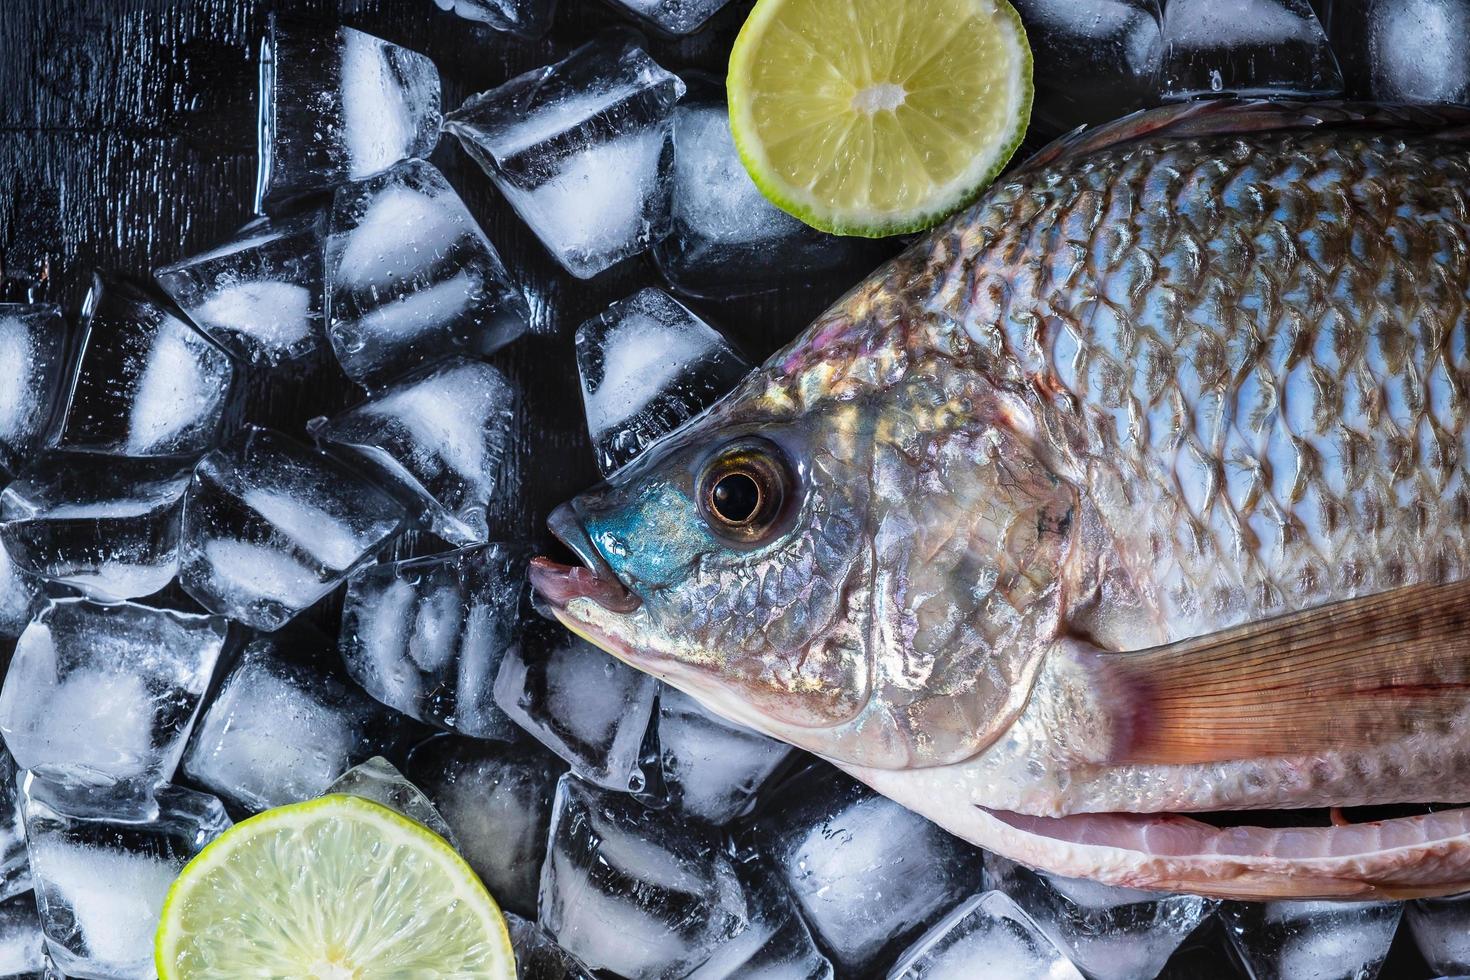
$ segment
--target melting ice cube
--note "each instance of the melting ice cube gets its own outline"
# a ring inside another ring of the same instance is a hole
[[[419,364],[459,353],[489,354],[524,333],[529,315],[524,298],[510,283],[501,259],[443,175],[429,163],[413,159],[364,181],[339,187],[334,198],[325,253],[328,300],[328,333],[334,353],[348,375],[365,386],[376,387]]]
[[[1048,939],[1020,906],[1001,891],[987,891],[966,900],[916,941],[899,959],[888,974],[889,980],[966,980],[981,976],[1032,978],[1036,980],[1082,980],[1082,974]]]
[[[181,582],[185,590],[207,608],[261,630],[275,630],[328,593],[401,526],[402,512],[387,496],[336,461],[268,430],[250,427],[226,448],[207,455],[196,468],[186,493],[181,545]]]
[[[295,627],[285,632],[257,638],[246,647],[226,677],[217,696],[202,715],[182,763],[188,778],[244,809],[256,811],[318,796],[341,774],[359,761],[394,750],[406,734],[400,719],[348,681],[327,641],[309,630]]]
[[[1355,3],[1337,3],[1330,7],[1330,29],[1340,62],[1354,92],[1382,102],[1470,103],[1470,50],[1464,41],[1470,36],[1470,3],[1465,0],[1361,0]]]
[[[171,778],[225,640],[226,623],[219,618],[152,609],[129,603],[106,605],[87,600],[69,599],[54,602],[21,633],[0,694],[0,732],[18,764],[54,780],[98,787],[122,780],[143,789]]]
[[[153,943],[166,893],[184,864],[232,824],[221,803],[212,796],[177,787],[162,787],[157,794],[158,813],[146,819],[94,812],[89,802],[80,808],[65,790],[31,776],[24,782],[26,834],[40,917],[49,951],[59,967],[72,977],[148,980],[154,976]]]
[[[458,850],[459,846],[453,831],[424,792],[408,780],[390,763],[380,756],[375,756],[347,770],[327,787],[325,793],[352,795],[375,802],[423,825],[443,838]]]
[[[520,642],[506,651],[495,681],[494,699],[510,718],[569,763],[576,774],[598,785],[620,791],[642,791],[647,785],[647,777],[639,765],[643,741],[648,731],[658,685],[652,677],[626,665],[555,624],[527,623]]]
[[[518,980],[595,980],[591,970],[565,950],[555,944],[536,924],[508,910],[505,917],[516,959]]]
[[[536,38],[544,34],[549,27],[555,11],[556,0],[433,0],[440,9],[453,12],[463,18],[484,23],[495,30],[527,38]]]
[[[754,855],[744,854],[735,869],[745,891],[749,924],[741,932],[716,946],[712,956],[687,976],[688,980],[833,980],[833,965],[816,948],[809,930],[796,909],[794,900],[775,874]]]
[[[386,484],[401,489],[425,515],[425,523],[442,538],[462,546],[485,542],[489,534],[485,511],[500,481],[511,441],[513,390],[498,369],[479,361],[455,359],[422,370],[328,421],[311,424],[312,433],[319,441],[343,447],[385,478]]]
[[[981,874],[981,852],[908,810],[832,770],[824,769],[794,777],[756,822],[756,839],[805,913],[805,919],[844,975],[863,973],[889,961],[937,919],[977,888]]]
[[[561,62],[517,76],[499,87],[476,96],[446,117],[445,126],[477,161],[554,257],[572,274],[585,279],[645,249],[668,232],[673,106],[684,92],[683,82],[656,64],[634,41],[605,39],[583,45]]]
[[[7,549],[0,544],[0,636],[18,636],[30,621],[41,597],[42,583],[39,578],[19,567],[11,560]]]
[[[437,69],[426,56],[345,26],[332,31],[273,15],[269,34],[262,47],[260,70],[260,169],[257,192],[257,210],[267,201],[368,176],[407,158],[427,156],[437,141],[440,123],[440,84]]]
[[[1343,78],[1326,36],[1308,0],[1172,0],[1165,7],[1163,25],[1162,91],[1165,98],[1177,99],[1209,94],[1326,96],[1342,93]]]
[[[1405,905],[1405,915],[1418,948],[1432,969],[1439,974],[1470,974],[1470,896],[1462,895],[1446,898],[1416,900]]]
[[[369,566],[355,574],[348,585],[339,643],[348,671],[373,697],[395,709],[427,723],[481,738],[514,739],[518,730],[492,699],[492,688],[505,651],[516,643],[524,613],[526,556],[520,548],[496,543],[443,555]]]
[[[47,965],[46,948],[35,897],[28,890],[0,902],[0,976],[15,978],[51,977],[55,974],[42,974]]]
[[[715,14],[727,4],[730,0],[612,0],[619,6],[644,19],[665,33],[676,35],[686,35],[699,30]]]
[[[665,687],[660,696],[657,725],[663,781],[672,803],[685,814],[719,826],[747,812],[753,804],[756,792],[789,755],[791,747],[715,715],[684,693]]]
[[[406,767],[409,775],[424,790],[453,829],[462,854],[504,908],[534,917],[556,783],[566,768],[560,760],[534,743],[505,744],[445,735],[428,740],[415,748]]]
[[[640,454],[646,447],[704,409],[732,388],[751,368],[723,337],[681,304],[658,289],[647,288],[615,304],[577,329],[575,345],[588,427],[603,474],[608,475]]]
[[[195,329],[163,309],[132,283],[96,278],[83,306],[83,345],[66,405],[52,441],[56,447],[132,456],[187,455],[205,452],[214,444],[235,373],[231,357]]]
[[[717,835],[670,813],[646,810],[629,797],[605,793],[568,775],[557,786],[547,858],[542,870],[539,921],[556,942],[591,967],[629,977],[683,976],[710,957],[719,945],[744,931],[749,923],[745,895],[733,865]]]
[[[8,304],[0,304],[0,377],[6,381],[0,385],[0,479],[7,472],[13,474],[23,467],[41,443],[61,390],[65,365],[66,329],[59,308],[51,305]]]
[[[1253,976],[1261,980],[1306,978],[1374,977],[1386,958],[1402,913],[1401,902],[1362,903],[1327,901],[1282,901],[1254,904],[1227,902],[1221,909],[1228,935]]]
[[[33,888],[26,851],[20,789],[19,770],[9,752],[0,747],[0,900],[7,900]],[[0,940],[0,976],[6,975],[3,968],[5,956],[4,943]]]
[[[201,331],[242,360],[271,365],[307,359],[323,348],[322,296],[323,292],[322,245],[324,218],[318,211],[283,221],[262,220],[251,224],[226,245],[155,271],[155,279]]]
[[[0,541],[16,565],[37,576],[72,586],[100,599],[124,599],[150,595],[172,581],[178,567],[178,544],[183,497],[194,464],[174,457],[118,459],[83,453],[49,453],[42,456],[0,495]]]

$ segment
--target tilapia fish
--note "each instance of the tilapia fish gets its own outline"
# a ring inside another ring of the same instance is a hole
[[[538,559],[531,574],[541,597],[568,626],[731,718],[818,754],[960,836],[1031,866],[1120,885],[1244,898],[1421,896],[1470,890],[1470,808],[1470,732],[1470,151],[1463,113],[1386,107],[1223,102],[1148,112],[1056,143],[857,288],[717,405],[624,472],[554,513],[551,529],[579,555],[583,568]],[[1241,811],[1425,803],[1378,821],[1313,818],[1291,827]]]

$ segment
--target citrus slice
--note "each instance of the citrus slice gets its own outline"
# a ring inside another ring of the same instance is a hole
[[[267,811],[240,823],[211,843],[185,867],[167,896],[154,950],[161,980],[208,980],[247,977],[290,977],[317,980],[372,980],[389,976],[513,980],[516,971],[505,922],[499,908],[467,864],[437,835],[383,806],[358,797],[336,794]]]
[[[877,237],[924,229],[974,200],[1006,163],[1025,134],[1032,98],[1031,54],[1020,18],[1005,0],[758,0],[733,47],[727,84],[732,131],[739,153],[754,181],[773,203],[810,225],[831,233]]]

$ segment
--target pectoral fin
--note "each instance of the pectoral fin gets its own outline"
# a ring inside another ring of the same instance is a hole
[[[1416,586],[1328,605],[1141,652],[1096,654],[1091,663],[1118,723],[1109,763],[1179,764],[1204,763],[1380,745],[1419,732],[1438,731],[1470,713],[1470,581],[1447,585]]]

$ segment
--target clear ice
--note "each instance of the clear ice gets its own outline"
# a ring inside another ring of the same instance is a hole
[[[220,618],[153,609],[129,603],[101,604],[89,600],[65,599],[52,602],[21,634],[0,691],[0,733],[18,765],[54,780],[111,792],[110,784],[120,781],[144,790],[171,778],[225,642],[226,624]]]
[[[1438,974],[1470,974],[1470,894],[1450,897],[1418,900],[1406,904],[1404,916],[1411,930],[1417,947],[1431,968]]]
[[[406,768],[407,775],[427,794],[454,832],[461,853],[504,909],[534,918],[554,795],[559,777],[567,770],[560,760],[532,741],[510,744],[443,735],[426,741],[413,749]]]
[[[749,924],[745,894],[719,835],[667,812],[646,810],[629,796],[605,793],[567,774],[557,787],[547,857],[542,869],[539,924],[559,944],[595,970],[608,970],[625,977],[682,977],[710,957],[721,944],[739,935]]]
[[[198,465],[186,493],[180,554],[182,587],[206,608],[261,630],[275,630],[333,590],[358,565],[399,530],[402,510],[385,494],[336,461],[269,430],[250,427],[224,448],[208,455]]]
[[[686,35],[698,31],[715,14],[724,7],[730,0],[611,0],[614,4],[643,19],[665,33],[675,35]]]
[[[20,772],[8,750],[0,746],[0,900],[7,900],[27,892],[33,887],[26,850],[20,788]],[[4,950],[0,947],[0,959],[4,958]],[[0,968],[0,976],[6,976],[4,970]]]
[[[969,980],[979,976],[1029,978],[1037,980],[1082,980],[1082,974],[1052,943],[1019,905],[1003,892],[993,890],[972,896],[939,921],[903,954],[888,973],[888,980]]]
[[[349,673],[374,698],[402,713],[439,727],[481,738],[513,739],[519,730],[495,703],[491,692],[505,651],[516,642],[526,610],[525,570],[528,558],[519,547],[496,543],[441,555],[367,566],[349,580],[338,646]]]
[[[1069,131],[1080,125],[1102,123],[1139,109],[1154,101],[1158,86],[1162,51],[1161,0],[1017,0],[1013,3],[1022,18],[1032,48],[1036,97],[1033,106],[1033,130],[1053,135]]]
[[[1422,103],[1470,103],[1470,50],[1465,43],[1470,34],[1470,0],[1363,0],[1355,3],[1339,2],[1331,6],[1330,25],[1335,48],[1351,87],[1376,101]]]
[[[658,65],[632,40],[603,39],[580,47],[561,62],[519,75],[497,88],[477,95],[446,116],[445,129],[455,135],[554,257],[573,275],[586,279],[649,247],[668,232],[672,153],[672,108],[684,92],[684,83]]]
[[[778,797],[757,820],[754,838],[804,911],[805,919],[843,975],[865,973],[887,964],[932,923],[974,891],[981,877],[981,852],[915,814],[831,769],[800,774],[784,784]]]
[[[723,336],[662,290],[647,288],[615,304],[578,328],[574,340],[588,428],[603,475],[608,475],[640,454],[647,446],[690,419],[727,392],[751,369]]]
[[[1134,977],[1156,975],[1183,941],[1214,911],[1218,902],[1197,896],[1148,892],[1105,885],[1086,880],[1042,874],[990,853],[986,858],[985,884],[1011,896],[1077,967],[1096,980],[1129,980]]]
[[[433,0],[441,10],[450,11],[463,18],[483,23],[498,31],[532,39],[542,36],[549,27],[554,15],[557,0]]]
[[[685,980],[833,980],[834,972],[831,962],[817,949],[809,930],[797,911],[794,900],[774,872],[752,853],[741,854],[735,868],[746,897],[748,924],[741,932],[717,945],[712,956],[687,976]]]
[[[679,293],[699,297],[720,298],[755,293],[849,268],[855,278],[868,270],[872,246],[865,240],[828,235],[811,228],[769,203],[751,179],[739,157],[730,132],[727,111],[721,92],[718,101],[711,96],[684,99],[675,112],[670,234],[652,248],[655,264]],[[714,88],[690,79],[690,92]]]
[[[153,272],[156,281],[201,331],[242,361],[272,366],[309,359],[324,348],[322,243],[325,217],[318,211],[284,220],[261,219],[250,224],[228,243]]]
[[[666,686],[660,694],[657,727],[663,783],[670,802],[682,813],[718,826],[747,813],[754,804],[757,791],[790,754],[789,746],[713,714],[688,695]]]
[[[1386,957],[1401,917],[1402,903],[1393,902],[1361,903],[1333,901],[1280,901],[1261,903],[1225,903],[1220,912],[1233,945],[1255,980],[1337,980],[1375,977]]]
[[[150,595],[166,586],[177,573],[179,534],[184,493],[193,467],[192,461],[170,457],[113,458],[83,453],[45,453],[0,495],[0,541],[14,564],[36,576],[73,587],[101,600],[120,600]]]
[[[535,923],[511,911],[506,911],[505,917],[516,959],[518,980],[595,980],[591,971],[568,952],[555,944]]]
[[[459,846],[453,831],[421,789],[405,778],[401,772],[381,756],[375,756],[347,770],[327,787],[325,794],[342,794],[356,796],[377,803],[421,824],[441,837],[458,850]]]
[[[1161,89],[1164,99],[1184,99],[1200,95],[1227,94],[1243,96],[1301,96],[1320,97],[1341,94],[1344,84],[1334,53],[1308,0],[1170,0],[1164,8]]]
[[[245,810],[256,811],[304,800],[320,794],[341,774],[360,761],[392,751],[404,737],[402,719],[367,696],[344,676],[329,642],[307,629],[295,627],[282,633],[256,638],[244,649],[200,719],[183,760],[183,770],[189,779]]]
[[[640,765],[642,744],[649,728],[658,686],[652,677],[626,665],[553,623],[528,623],[519,643],[506,651],[496,678],[493,695],[497,704],[515,722],[566,761],[579,776],[599,786],[624,792],[644,790],[648,779]]]
[[[418,365],[458,353],[489,354],[520,336],[527,328],[529,313],[523,295],[512,285],[500,257],[452,187],[435,167],[421,160],[410,160],[365,180],[339,187],[334,197],[325,248],[328,336],[336,358],[350,377],[369,388],[379,387]]]
[[[0,902],[0,977],[13,978],[41,978],[46,967],[46,947],[35,897],[27,891]]]
[[[66,403],[52,441],[56,447],[131,456],[196,455],[214,446],[234,376],[233,358],[188,324],[166,311],[130,281],[95,279],[82,307],[83,331],[82,348]]]
[[[489,537],[486,509],[500,482],[513,437],[513,390],[499,369],[480,361],[459,358],[431,366],[403,380],[328,421],[313,423],[310,430],[318,441],[343,448],[416,503],[426,525],[444,540],[461,545],[483,544]]]
[[[66,363],[66,325],[59,308],[48,304],[18,304],[0,303],[0,377],[7,380],[0,388],[0,481],[7,472],[12,475],[22,469],[46,436],[46,429],[61,391]]]
[[[427,156],[437,143],[440,124],[440,82],[436,67],[426,56],[346,26],[333,31],[306,22],[273,16],[260,59],[258,211],[267,202],[369,176],[407,158]]]
[[[212,796],[177,787],[162,787],[157,794],[158,812],[147,819],[126,819],[95,813],[89,803],[78,807],[67,791],[30,775],[24,782],[26,835],[39,913],[50,955],[67,976],[100,980],[150,980],[154,977],[153,942],[167,891],[184,864],[232,824],[221,803]]]
[[[0,544],[0,637],[14,637],[19,635],[30,621],[42,596],[42,580],[19,567],[11,560],[7,549]]]

